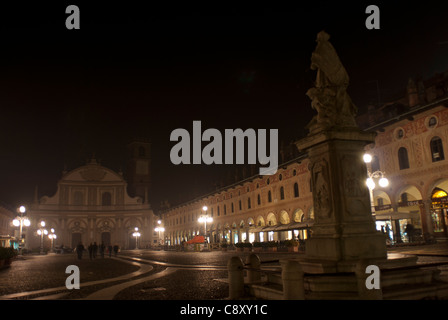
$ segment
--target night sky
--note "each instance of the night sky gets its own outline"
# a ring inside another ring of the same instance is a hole
[[[199,7],[170,5],[142,7],[125,2],[94,7],[83,3],[18,5],[10,8],[1,7],[0,95],[0,202],[15,209],[18,204],[32,202],[35,185],[39,186],[39,196],[54,194],[64,166],[69,170],[83,165],[94,153],[103,165],[114,170],[125,169],[126,143],[139,136],[152,140],[153,189],[150,196],[155,208],[164,198],[174,202],[211,191],[218,180],[235,167],[222,165],[171,165],[169,153],[174,143],[169,141],[170,133],[177,128],[186,128],[191,134],[193,120],[202,120],[202,129],[249,128],[279,129],[279,140],[288,143],[306,135],[304,127],[314,114],[305,93],[313,84],[315,73],[309,69],[311,54],[315,47],[316,34],[322,30],[326,31],[350,77],[349,93],[362,114],[369,103],[382,103],[401,97],[404,93],[408,78],[420,75],[426,78],[448,69],[448,9],[436,1],[426,1],[418,5],[402,1],[376,2],[380,9],[381,30],[367,30],[365,26],[367,2],[325,1],[316,4],[298,4],[294,7],[255,6],[243,8],[238,5]],[[81,14],[81,30],[65,29],[65,7],[70,4],[78,4]]]

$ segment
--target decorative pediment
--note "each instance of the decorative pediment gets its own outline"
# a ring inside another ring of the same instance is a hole
[[[106,172],[106,171],[99,167],[100,168],[92,167],[88,167],[79,171],[82,178],[88,181],[100,181],[105,178]]]

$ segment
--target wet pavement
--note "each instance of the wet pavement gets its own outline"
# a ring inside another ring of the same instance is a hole
[[[84,259],[78,260],[74,254],[51,254],[43,256],[25,256],[14,261],[11,267],[0,270],[0,299],[105,299],[128,300],[203,300],[226,299],[228,295],[228,287],[227,283],[215,280],[227,278],[227,271],[226,266],[229,259],[236,255],[244,259],[252,253],[231,251],[195,252],[155,251],[147,250],[129,250],[123,252],[116,258],[98,258],[94,260]],[[408,254],[419,254],[419,263],[428,263],[448,261],[448,242],[439,244],[391,248],[387,251]],[[65,286],[65,282],[69,274],[65,272],[68,265],[75,265],[79,267],[81,289],[68,290]],[[278,265],[275,260],[303,256],[303,253],[274,253],[262,252],[258,254],[262,262],[269,262],[264,265]],[[440,268],[444,274],[448,274],[448,265]]]

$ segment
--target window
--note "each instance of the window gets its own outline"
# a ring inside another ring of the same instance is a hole
[[[439,161],[444,160],[444,155],[442,142],[441,138],[436,136],[437,137],[433,137],[430,142],[430,147],[431,151],[432,161],[435,162]]]
[[[220,216],[220,208],[221,207],[217,206],[217,215]]]
[[[259,193],[257,196],[257,204],[260,205],[261,205],[261,197]]]
[[[432,128],[436,127],[437,123],[438,122],[436,116],[435,118],[434,116],[430,118],[428,122],[428,127]]]
[[[242,208],[242,203],[240,199],[239,201],[239,209],[241,212]]]
[[[284,187],[282,187],[284,186],[280,187],[280,200],[284,200],[285,196],[284,191]]]
[[[249,196],[248,201],[248,209],[251,209],[251,199]]]
[[[109,192],[104,192],[102,195],[102,205],[105,206],[110,206],[112,204],[111,197],[111,193]]]
[[[227,209],[226,211],[226,205],[224,203],[224,215],[226,215],[227,211],[226,213]]]
[[[400,197],[401,203],[407,205],[408,201],[408,194],[405,192],[401,194]]]
[[[299,187],[297,181],[294,185],[294,197],[299,197]]]
[[[271,191],[268,191],[268,202],[272,202],[272,196]]]
[[[402,147],[398,150],[398,154],[399,168],[400,170],[407,169],[410,167],[409,164],[408,153],[406,148]]]
[[[371,166],[372,172],[379,171],[380,171],[380,169],[379,158],[377,156],[373,156],[371,163]]]
[[[74,205],[83,205],[83,193],[80,191],[76,191],[74,194]]]
[[[231,212],[234,213],[234,204],[232,201],[231,206]]]
[[[145,157],[145,148],[142,146],[140,146],[138,150],[139,156],[140,157]]]

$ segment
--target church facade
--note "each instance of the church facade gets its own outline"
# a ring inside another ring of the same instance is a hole
[[[154,214],[147,199],[147,188],[142,188],[142,182],[139,186],[146,194],[132,196],[128,195],[128,185],[121,172],[116,172],[99,164],[95,159],[91,159],[86,165],[64,173],[58,184],[56,193],[52,196],[44,196],[34,202],[28,209],[31,225],[27,231],[26,240],[26,248],[38,248],[43,239],[45,248],[52,246],[50,239],[46,236],[42,237],[37,234],[41,221],[45,222],[45,228],[50,234],[52,229],[57,237],[53,241],[53,246],[75,247],[80,242],[86,247],[91,243],[110,245],[117,245],[122,249],[146,248],[158,243],[158,235],[154,230],[157,225],[157,218]],[[137,156],[147,158],[147,154],[141,150],[148,145],[144,143],[135,147],[141,151]],[[149,173],[149,168],[140,168],[140,172]],[[136,236],[136,230],[141,236]]]

